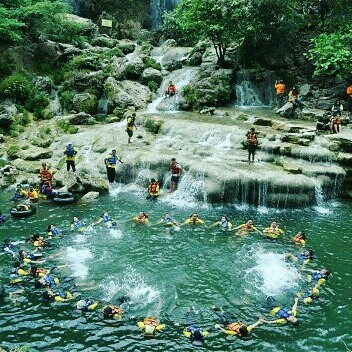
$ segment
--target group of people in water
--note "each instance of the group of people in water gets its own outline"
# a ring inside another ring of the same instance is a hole
[[[83,290],[94,291],[97,287],[85,287],[84,290],[73,284],[71,278],[61,279],[58,275],[61,269],[68,264],[57,265],[53,263],[60,254],[48,255],[57,237],[64,236],[69,232],[83,232],[91,226],[104,225],[108,228],[113,228],[117,226],[117,222],[108,212],[104,212],[98,219],[92,222],[85,221],[76,216],[72,218],[69,229],[62,230],[54,224],[48,224],[45,235],[37,233],[26,240],[26,244],[18,247],[12,243],[10,239],[5,239],[1,249],[12,258],[13,262],[8,285],[0,284],[0,296],[8,296],[14,300],[32,285],[42,292],[42,299],[51,302],[73,302],[74,313],[81,313],[100,310],[102,319],[129,320],[128,313],[131,303],[128,296],[121,296],[113,304],[109,302],[103,303],[92,297],[86,297]],[[286,254],[285,260],[298,263],[301,270],[307,272],[307,289],[303,292],[298,292],[291,307],[279,304],[272,296],[267,298],[268,311],[273,320],[261,318],[251,324],[247,324],[230,312],[226,311],[221,307],[212,306],[211,309],[217,322],[210,330],[202,326],[196,309],[192,307],[185,312],[185,319],[181,327],[183,333],[195,346],[202,346],[209,333],[217,330],[228,335],[234,335],[240,338],[249,338],[252,330],[263,324],[287,324],[298,325],[298,303],[308,304],[318,302],[321,288],[330,277],[330,272],[326,267],[319,270],[306,269],[314,257],[313,251],[305,249],[307,245],[307,237],[305,232],[301,231],[289,239],[293,245],[297,246],[297,250],[292,253]],[[168,213],[152,224],[147,213],[141,212],[130,219],[140,226],[147,225],[164,226],[170,234],[183,226],[202,227],[219,230],[221,235],[229,235],[234,234],[242,237],[253,234],[261,235],[271,241],[275,241],[285,236],[283,229],[274,220],[267,228],[259,229],[251,219],[235,227],[227,215],[222,215],[214,222],[209,222],[201,218],[198,213],[192,213],[182,222],[178,222]],[[178,327],[181,323],[167,322],[161,321],[158,317],[148,316],[136,321],[138,327],[142,330],[145,337],[154,337],[168,326]]]

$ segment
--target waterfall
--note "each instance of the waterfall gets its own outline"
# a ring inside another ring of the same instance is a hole
[[[313,180],[315,184],[315,199],[316,205],[314,208],[317,212],[323,214],[328,214],[332,212],[326,207],[326,205],[324,199],[324,193],[322,185],[319,179],[313,179]]]
[[[98,105],[97,112],[98,110],[98,115],[102,116],[106,116],[107,114],[108,105],[108,101],[106,97],[105,92],[98,101]]]
[[[245,81],[245,80],[235,85],[236,97],[237,97],[236,104],[236,105],[241,106],[261,106],[263,105],[254,86],[250,81]]]
[[[172,72],[164,78],[162,83],[156,94],[156,98],[148,105],[147,110],[148,113],[156,113],[159,111],[170,112],[174,112],[178,111],[179,103],[182,97],[182,88],[188,84],[195,75],[195,68],[181,68],[183,69],[176,70]],[[176,86],[177,94],[172,97],[165,96],[165,92],[170,81],[174,82]]]
[[[157,29],[161,27],[162,25],[162,19],[164,12],[174,9],[178,4],[181,0],[150,0],[149,10],[150,24],[151,29]]]

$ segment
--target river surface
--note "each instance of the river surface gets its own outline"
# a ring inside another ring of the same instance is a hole
[[[141,191],[130,186],[116,186],[108,196],[102,197],[95,204],[58,206],[44,201],[38,204],[37,214],[24,220],[10,218],[0,229],[1,242],[8,236],[14,241],[21,241],[36,232],[45,232],[48,224],[53,223],[67,232],[52,241],[52,247],[44,250],[46,257],[57,255],[43,265],[49,267],[68,263],[67,267],[60,270],[61,287],[72,291],[92,287],[82,293],[84,297],[99,300],[100,304],[96,311],[80,314],[74,311],[74,302],[54,303],[43,301],[40,290],[34,290],[33,280],[27,279],[22,294],[15,298],[6,297],[0,304],[0,346],[7,349],[25,345],[30,347],[30,351],[164,351],[191,351],[195,349],[182,334],[182,326],[187,308],[193,305],[198,312],[198,323],[210,332],[202,351],[265,351],[276,352],[315,351],[347,351],[345,344],[352,349],[351,270],[351,248],[352,208],[350,204],[338,202],[329,203],[323,208],[280,210],[239,206],[213,207],[186,200],[180,195],[164,195],[156,202],[148,202]],[[262,316],[270,320],[265,302],[267,295],[273,295],[278,302],[291,306],[296,292],[307,288],[306,278],[297,265],[282,260],[285,253],[296,253],[300,250],[288,240],[299,230],[305,230],[308,236],[307,249],[315,250],[315,258],[307,267],[317,269],[328,267],[332,272],[331,278],[321,290],[321,301],[308,306],[299,306],[300,326],[262,325],[253,331],[251,340],[241,340],[214,330],[213,325],[220,322],[210,309],[211,305],[223,306],[249,325]],[[251,218],[261,230],[276,219],[286,234],[285,239],[270,241],[257,234],[240,237],[201,227],[184,226],[178,231],[168,231],[159,225],[153,225],[168,211],[180,222],[185,220],[192,211],[197,211],[209,226],[224,212],[236,226]],[[117,228],[110,230],[103,225],[88,228],[87,233],[73,233],[67,230],[74,214],[88,223],[96,221],[102,212],[108,210],[117,223]],[[114,303],[122,295],[131,297],[130,309],[120,321],[103,320],[101,313],[104,303]],[[167,327],[153,339],[145,339],[135,322],[149,315],[156,315]],[[6,285],[7,294],[15,289],[8,285],[12,259],[8,254],[0,254],[0,281]],[[149,213],[152,226],[134,224],[130,219],[140,211]],[[6,214],[11,206],[9,191],[2,191],[0,198],[1,210]],[[21,242],[16,248],[29,248],[27,244]]]

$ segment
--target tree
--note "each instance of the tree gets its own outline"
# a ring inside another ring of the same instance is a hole
[[[252,24],[248,21],[248,13],[244,0],[182,0],[176,11],[176,15],[178,19],[178,23],[184,32],[197,39],[210,39],[214,47],[218,59],[218,63],[221,67],[225,67],[225,57],[228,47],[232,44],[240,45],[243,41],[247,33],[251,28]]]

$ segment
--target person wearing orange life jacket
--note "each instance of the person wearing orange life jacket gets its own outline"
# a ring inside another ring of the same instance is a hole
[[[254,163],[254,158],[255,154],[258,144],[258,138],[254,128],[251,128],[249,132],[247,134],[248,152],[248,163],[250,164],[251,162]]]
[[[173,158],[172,157],[170,167],[171,165],[171,178],[170,193],[174,192],[177,188],[181,174],[182,174],[182,169],[181,165],[177,162],[175,158]]]
[[[152,178],[148,186],[148,194],[146,198],[146,199],[151,200],[156,200],[157,198],[160,194],[160,186],[158,182],[153,178]]]
[[[45,162],[42,163],[42,167],[40,170],[40,177],[39,186],[41,186],[43,185],[45,181],[49,181],[49,184],[51,184],[52,178],[52,172]]]
[[[170,81],[165,93],[167,96],[171,97],[175,95],[176,93],[176,88],[175,83],[174,85],[172,81]]]
[[[140,212],[137,216],[133,217],[132,220],[140,224],[147,224],[149,221],[149,217],[146,213],[142,212]]]
[[[221,322],[224,327],[217,323],[214,327],[225,333],[229,335],[235,335],[242,338],[248,336],[251,330],[255,328],[262,323],[259,319],[255,324],[247,325],[240,321],[236,319],[232,313],[226,312],[221,308],[213,306],[212,309],[217,316],[221,319]]]
[[[347,108],[348,114],[349,120],[352,113],[352,83],[347,87],[346,91],[347,95]]]
[[[37,202],[39,199],[37,191],[31,186],[28,191],[27,194],[28,199],[32,202]]]
[[[284,105],[285,89],[285,85],[283,80],[277,80],[275,83],[276,94],[277,106],[278,109],[282,107]]]
[[[288,98],[288,102],[292,103],[293,107],[293,113],[298,106],[301,111],[303,110],[303,106],[299,95],[298,89],[295,87],[294,86],[290,92],[289,91]]]
[[[160,331],[166,327],[166,325],[164,324],[160,324],[160,322],[157,318],[153,317],[147,317],[142,321],[137,322],[138,327],[144,331],[144,336],[147,337],[154,337],[156,334],[156,332]]]
[[[305,246],[306,244],[306,235],[304,231],[299,231],[292,239],[293,242],[300,245]]]

